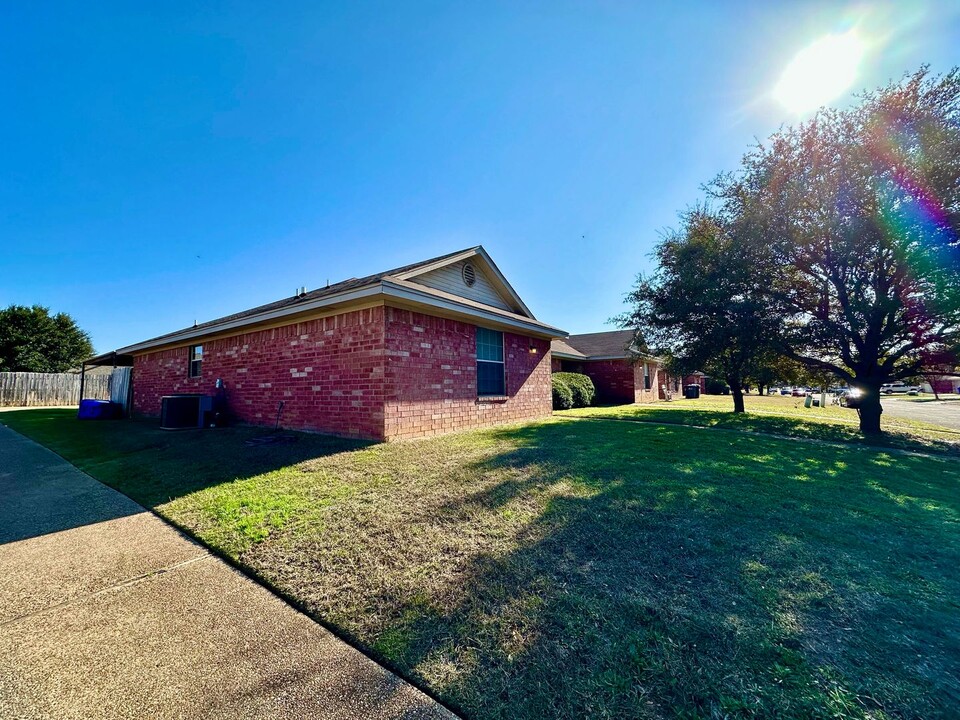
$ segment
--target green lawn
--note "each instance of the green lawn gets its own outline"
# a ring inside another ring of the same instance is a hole
[[[0,412],[0,421],[44,443],[100,479],[141,501],[269,583],[360,646],[471,718],[740,717],[851,718],[950,717],[960,705],[960,465],[957,459],[798,443],[761,435],[709,431],[681,426],[561,419],[395,444],[371,445],[304,434],[292,445],[247,447],[242,440],[263,431],[243,428],[167,433],[144,421],[77,422],[69,410]]]
[[[558,412],[560,416],[602,418],[723,428],[837,442],[846,442],[885,447],[960,455],[960,432],[935,425],[884,415],[882,422],[885,433],[881,438],[865,438],[858,432],[858,417],[855,410],[835,406],[804,408],[804,398],[746,395],[745,400],[746,414],[733,414],[733,399],[728,396],[702,396],[697,400],[680,399],[670,402],[582,408]],[[903,402],[899,398],[885,402]]]

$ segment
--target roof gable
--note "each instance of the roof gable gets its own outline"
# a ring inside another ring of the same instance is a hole
[[[469,260],[464,259],[412,277],[409,281],[505,310],[515,311],[516,307],[498,291],[487,277],[486,273]]]
[[[479,246],[429,261],[414,268],[390,272],[387,276],[416,283],[530,318],[536,319],[532,313],[484,249]],[[463,270],[466,265],[473,267],[473,285],[468,285],[464,277]]]

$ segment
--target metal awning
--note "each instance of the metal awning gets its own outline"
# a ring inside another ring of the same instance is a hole
[[[115,351],[112,351],[83,360],[82,366],[97,367],[103,366],[124,367],[132,367],[134,363],[133,355],[128,355],[120,354]]]

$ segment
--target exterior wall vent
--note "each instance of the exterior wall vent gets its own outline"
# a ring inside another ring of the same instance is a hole
[[[469,263],[465,263],[462,268],[462,277],[464,282],[468,287],[472,287],[476,280],[475,267]]]

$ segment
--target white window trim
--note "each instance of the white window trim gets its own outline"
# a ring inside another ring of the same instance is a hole
[[[203,343],[198,343],[193,345],[188,346],[188,378],[198,378],[202,377],[203,351]],[[199,357],[195,358],[194,355],[195,348],[200,348]],[[198,365],[198,372],[194,374],[193,369],[195,361]]]

